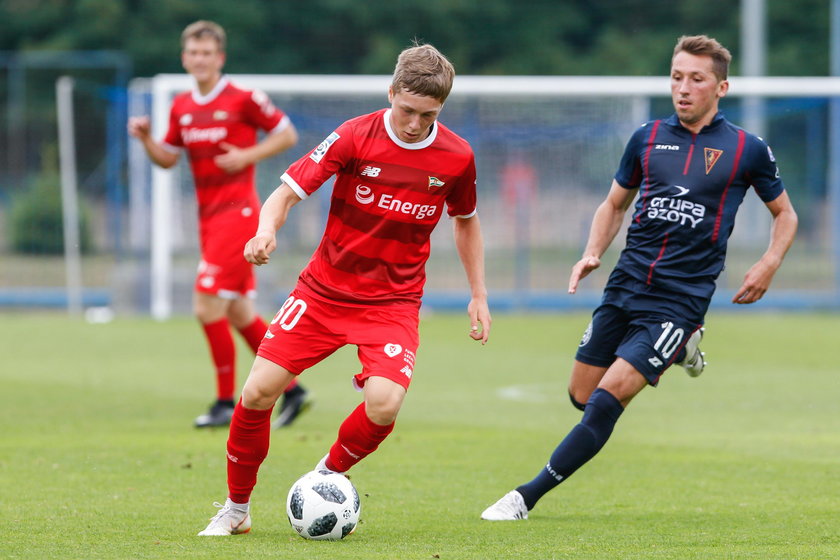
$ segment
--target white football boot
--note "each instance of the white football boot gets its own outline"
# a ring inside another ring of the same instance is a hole
[[[516,490],[512,490],[506,494],[494,504],[485,509],[481,516],[482,520],[495,521],[503,521],[524,520],[528,518],[528,510],[524,502],[522,495]]]
[[[198,533],[198,536],[226,536],[246,533],[250,531],[251,527],[251,520],[249,511],[240,509],[234,506],[229,497],[224,504],[214,503],[214,507],[220,508],[218,512],[211,520],[207,527],[202,531]]]
[[[344,475],[346,473],[341,471],[336,471],[329,469],[326,465],[326,461],[329,456],[328,452],[317,464],[314,469],[316,471],[324,471],[330,473],[335,473]]]
[[[697,377],[702,373],[707,363],[705,360],[705,353],[699,350],[699,344],[703,337],[705,328],[701,328],[692,333],[685,346],[686,355],[684,359],[677,364],[682,366],[690,377]]]

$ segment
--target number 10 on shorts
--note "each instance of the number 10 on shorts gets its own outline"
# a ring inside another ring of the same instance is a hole
[[[674,328],[674,324],[670,321],[661,323],[662,333],[654,344],[654,349],[667,361],[680,346],[684,337],[684,329],[680,328]],[[663,362],[659,357],[653,356],[648,361],[656,367],[662,366]]]

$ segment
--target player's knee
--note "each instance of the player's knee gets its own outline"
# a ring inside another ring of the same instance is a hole
[[[579,410],[584,411],[585,409],[586,404],[579,401],[578,402],[570,389],[569,393],[569,397],[572,405]]]
[[[246,383],[241,393],[242,406],[249,409],[258,410],[266,410],[272,407],[280,396],[274,391],[270,391],[257,384],[251,383]]]
[[[389,399],[385,400],[375,400],[367,402],[365,410],[367,416],[373,423],[384,426],[395,422],[401,406],[401,401],[398,402],[394,399]]]

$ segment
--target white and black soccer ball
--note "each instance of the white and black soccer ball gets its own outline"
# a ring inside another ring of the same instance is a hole
[[[312,471],[305,474],[292,485],[287,497],[286,510],[290,524],[300,536],[307,539],[322,540],[339,540],[353,532],[359,520],[361,503],[359,496],[354,486],[348,478],[341,474],[328,471]]]

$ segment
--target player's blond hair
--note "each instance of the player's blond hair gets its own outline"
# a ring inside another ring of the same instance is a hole
[[[678,53],[683,52],[698,56],[707,56],[711,57],[713,64],[712,69],[719,82],[727,79],[729,66],[732,57],[729,51],[715,39],[704,35],[696,35],[694,36],[683,36],[679,38],[674,49],[672,60]]]
[[[220,51],[225,51],[226,45],[226,34],[223,28],[217,23],[207,20],[199,20],[187,26],[183,31],[181,35],[181,47],[185,47],[187,40],[193,39],[213,38],[218,44]]]
[[[430,44],[417,44],[404,50],[399,55],[393,76],[391,87],[394,92],[398,93],[403,90],[415,94],[431,97],[443,103],[447,98],[451,90],[455,74],[454,67],[446,57]]]

